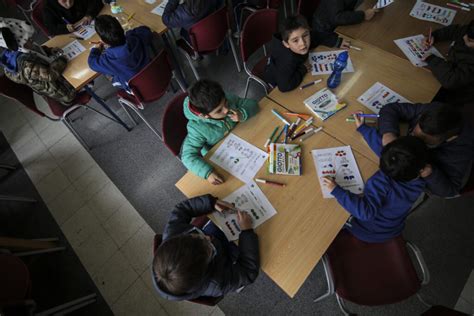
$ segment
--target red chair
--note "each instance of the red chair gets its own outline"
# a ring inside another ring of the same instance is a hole
[[[32,10],[31,14],[31,18],[42,32],[48,37],[51,37],[49,32],[44,23],[43,18],[43,14],[45,2],[45,0],[37,0],[37,1]]]
[[[167,53],[163,50],[147,65],[142,70],[128,81],[129,93],[125,90],[121,90],[117,92],[118,100],[121,105],[132,121],[136,124],[137,123],[127,110],[127,108],[132,109],[151,130],[161,141],[162,137],[158,132],[145,118],[139,111],[145,108],[145,103],[156,101],[165,94],[173,78],[177,81],[182,91],[185,91],[184,85],[180,81],[174,74]]]
[[[373,306],[396,303],[416,294],[422,303],[426,304],[417,293],[421,286],[429,283],[429,272],[419,249],[414,245],[405,241],[399,236],[383,243],[367,243],[359,240],[343,229],[338,235],[329,248],[322,260],[327,280],[328,288],[327,292],[313,301],[317,302],[335,293],[340,310],[346,315],[350,315],[345,306],[343,299],[362,305]],[[421,281],[418,276],[411,260],[406,245],[413,251],[422,271],[423,277]]]
[[[242,71],[241,70],[235,47],[231,37],[231,31],[227,6],[224,6],[193,25],[188,31],[191,43],[187,43],[184,39],[180,39],[176,42],[177,46],[187,59],[194,74],[198,81],[200,78],[198,73],[192,62],[191,56],[197,57],[201,55],[209,54],[217,51],[223,44],[227,38],[230,44],[238,72]]]
[[[310,26],[311,26],[311,21],[314,13],[319,5],[320,1],[321,0],[299,0],[298,3],[297,9],[297,13],[303,15],[307,20]]]
[[[162,121],[162,133],[163,141],[166,147],[172,152],[174,156],[178,157],[179,156],[182,144],[187,134],[187,123],[188,121],[183,112],[183,103],[188,93],[182,93],[174,97],[168,104],[164,113]]]
[[[278,26],[278,11],[274,9],[264,9],[254,12],[246,21],[241,35],[240,48],[244,69],[249,77],[247,79],[244,98],[247,96],[250,80],[253,80],[263,86],[267,94],[271,88],[266,84],[262,78],[268,58],[266,52],[265,44],[269,42],[272,38],[273,34],[277,32]],[[248,61],[252,54],[262,46],[264,50],[264,57],[259,60],[250,70],[249,68]]]
[[[195,303],[209,306],[213,306],[217,305],[217,303],[223,299],[223,296],[218,297],[214,297],[202,296],[195,299],[188,301]],[[190,223],[196,227],[201,228],[210,220],[205,215],[192,219],[194,220]],[[154,238],[153,249],[153,257],[154,257],[158,248],[162,242],[162,235],[160,234],[156,234]]]

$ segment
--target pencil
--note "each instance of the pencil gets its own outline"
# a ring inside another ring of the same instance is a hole
[[[362,49],[358,47],[352,45],[348,46],[352,49],[354,49],[358,51],[362,51]]]

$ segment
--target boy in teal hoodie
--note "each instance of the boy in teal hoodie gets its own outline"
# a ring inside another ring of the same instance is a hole
[[[184,101],[184,114],[188,120],[187,129],[188,133],[183,143],[181,155],[182,162],[190,171],[216,185],[223,183],[223,179],[203,158],[209,150],[232,130],[238,122],[243,122],[258,112],[258,103],[254,100],[240,98],[234,95],[225,94],[221,86],[216,82],[208,80],[200,80],[193,85],[189,91],[189,96]]]

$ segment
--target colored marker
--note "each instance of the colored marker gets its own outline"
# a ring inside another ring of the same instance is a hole
[[[67,24],[71,24],[66,18],[62,17],[63,22]]]
[[[98,45],[102,43],[101,41],[89,41],[89,44]]]
[[[349,49],[354,49],[358,51],[362,51],[362,49],[358,47],[352,45],[348,46],[351,48]]]
[[[255,181],[261,183],[267,184],[275,186],[283,187],[287,185],[280,183],[276,182],[263,179],[256,178]]]
[[[264,145],[265,148],[269,145],[273,138],[279,128],[277,125],[273,131],[271,135],[267,140]]]
[[[348,117],[347,119],[346,117],[346,122],[349,122],[354,123],[355,121],[356,120],[352,117]],[[378,122],[371,120],[370,120],[365,120],[365,123],[370,124],[374,124]]]
[[[288,116],[295,116],[301,118],[305,120],[307,120],[311,118],[311,115],[297,113],[285,112],[284,114]]]
[[[314,127],[310,127],[310,128],[304,130],[298,134],[292,137],[292,140],[294,140],[304,135],[313,131],[314,129]]]
[[[288,130],[289,131],[288,125],[285,125],[284,127],[285,133],[284,131],[285,136],[283,141],[286,145],[287,139],[289,136]]]
[[[294,132],[297,128],[301,121],[301,117],[300,119],[299,116],[296,122],[297,123],[292,124],[292,126],[290,126],[288,133],[288,135],[292,136]]]
[[[464,6],[456,5],[451,3],[447,3],[446,5],[451,7],[459,9],[470,12],[471,11],[470,8],[462,7]]]
[[[315,130],[313,130],[313,131],[302,136],[299,141],[302,142],[315,134],[323,129],[324,128],[320,127]]]
[[[283,133],[285,129],[284,127],[283,127],[275,139],[275,140],[272,141],[272,143],[277,143],[279,139]],[[285,126],[287,126],[286,124]]]
[[[283,116],[274,109],[272,109],[271,112],[284,123],[287,125],[291,125]]]
[[[302,125],[295,130],[294,133],[295,134],[297,134],[305,128],[312,124],[313,120],[313,118],[311,118],[311,119],[307,121]]]
[[[380,116],[377,114],[369,114],[359,113],[355,113],[352,115],[356,115],[360,117],[371,118],[377,118]]]
[[[77,36],[68,36],[71,38],[78,40],[84,40],[84,38]]]
[[[468,8],[471,6],[474,6],[474,4],[471,3],[470,5],[466,3],[461,2],[457,0],[451,0],[453,1],[450,1],[454,3],[462,6]]]
[[[133,14],[130,14],[127,20],[127,23],[134,17],[135,13],[131,13]]]
[[[431,45],[432,41],[432,27],[429,28],[428,42],[430,46],[425,48],[425,51],[428,50]]]
[[[322,82],[322,79],[318,79],[318,80],[313,81],[304,85],[300,87],[300,90],[302,90],[311,86],[318,83]]]

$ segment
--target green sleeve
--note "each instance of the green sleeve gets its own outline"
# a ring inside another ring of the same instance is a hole
[[[259,110],[258,103],[256,100],[240,98],[234,95],[228,94],[230,95],[226,95],[230,108],[235,109],[236,109],[242,113],[241,121],[245,121],[249,118],[255,115]]]
[[[199,133],[193,128],[188,126],[188,133],[183,143],[182,151],[181,155],[181,159],[186,168],[195,174],[202,178],[206,179],[213,170],[212,166],[206,162],[201,154],[201,150],[206,144],[206,139]]]

